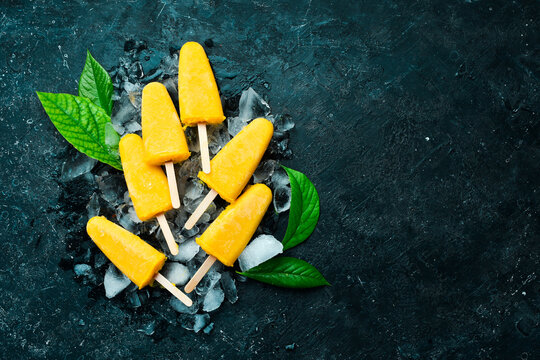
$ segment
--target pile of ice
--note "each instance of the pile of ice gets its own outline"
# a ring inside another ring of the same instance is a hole
[[[90,198],[86,206],[88,218],[98,215],[103,215],[144,239],[157,248],[170,256],[161,273],[172,282],[182,288],[208,256],[195,241],[224,208],[228,204],[218,199],[209,207],[196,225],[189,231],[182,229],[184,223],[209,190],[197,177],[200,166],[200,157],[196,131],[189,127],[186,132],[192,154],[190,158],[175,167],[182,205],[180,209],[168,212],[166,216],[172,231],[179,244],[179,254],[171,257],[156,220],[141,222],[134,211],[122,174],[107,166],[99,165],[93,160],[81,155],[66,161],[62,169],[61,180],[67,182],[83,178],[91,182],[98,189]],[[185,328],[197,332],[210,333],[214,327],[209,314],[217,309],[226,301],[233,304],[238,300],[236,282],[237,276],[233,270],[216,263],[190,296],[193,301],[192,307],[187,307],[158,286],[147,287],[139,291],[92,243],[90,239],[84,237],[81,254],[76,254],[74,268],[77,277],[100,288],[102,278],[106,297],[119,301],[131,308],[143,308],[160,317],[141,325],[138,330],[148,335],[154,334],[158,322],[164,320],[171,324],[179,324]],[[215,155],[227,142],[252,120],[258,117],[265,117],[274,123],[274,135],[266,154],[253,176],[253,183],[265,183],[273,190],[274,196],[273,206],[275,211],[269,210],[252,241],[239,258],[240,270],[247,270],[275,256],[283,251],[282,243],[269,234],[274,233],[279,215],[290,208],[290,187],[288,177],[279,164],[281,160],[292,157],[292,152],[288,149],[289,131],[295,126],[289,116],[272,114],[270,106],[252,87],[239,91],[238,109],[227,115],[227,120],[220,125],[208,127],[210,156]],[[143,42],[127,42],[125,49],[125,55],[111,72],[114,86],[114,107],[112,117],[113,126],[122,135],[135,132],[140,134],[140,108],[142,87],[152,81],[159,81],[165,84],[175,104],[177,99],[178,52],[174,49],[168,54],[149,49]],[[234,103],[233,99],[222,98],[223,103]],[[165,305],[158,302],[164,299],[168,299]]]

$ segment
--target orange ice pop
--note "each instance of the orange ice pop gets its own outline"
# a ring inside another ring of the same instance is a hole
[[[210,172],[210,164],[208,148],[208,143],[206,131],[206,124],[219,124],[225,119],[217,85],[207,56],[202,46],[195,42],[187,42],[181,47],[179,58],[178,90],[181,122],[185,125],[190,126],[198,125],[199,139],[201,154],[202,167],[205,174]]]
[[[186,285],[185,290],[188,294],[193,290],[215,261],[216,259],[228,266],[232,266],[249,242],[263,218],[272,199],[272,192],[265,184],[256,184],[251,186],[233,203],[228,206],[216,219],[196,241],[209,256],[190,281]]]
[[[146,221],[154,217],[157,218],[170,250],[173,255],[178,254],[178,246],[175,241],[164,215],[165,212],[171,210],[172,206],[169,188],[167,178],[160,166],[147,164],[144,160],[143,140],[137,134],[129,134],[122,137],[119,144],[120,155],[125,178],[130,196],[133,202],[136,213],[140,220]]]
[[[173,208],[180,208],[180,203],[174,170],[174,163],[180,162],[186,160],[190,155],[185,135],[176,110],[167,90],[163,84],[156,82],[152,82],[145,86],[143,90],[142,97],[141,118],[142,116],[142,135],[144,147],[144,160],[151,165],[165,165],[166,172],[169,185],[170,195]]]
[[[257,118],[243,129],[221,149],[211,161],[211,167],[212,171],[208,174],[199,171],[198,177],[212,189],[198,206],[186,223],[184,227],[187,229],[191,229],[209,205],[218,194],[225,200],[230,203],[234,202],[239,195],[246,186],[262,158],[273,135],[273,126],[271,122],[263,118]]]
[[[113,264],[141,289],[156,280],[187,306],[191,306],[193,302],[189,298],[159,273],[166,260],[166,256],[142,240],[142,239],[102,216],[97,216],[90,219],[87,224],[87,232],[96,245],[100,248]]]

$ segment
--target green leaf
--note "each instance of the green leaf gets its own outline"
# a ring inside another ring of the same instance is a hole
[[[88,50],[87,52],[87,56],[84,68],[79,81],[79,96],[85,97],[91,100],[96,105],[104,109],[107,115],[111,116],[112,106],[112,100],[113,86],[111,78],[107,72],[92,56]]]
[[[284,250],[291,248],[305,241],[312,233],[318,221],[320,211],[319,196],[314,186],[308,178],[302,173],[292,169],[282,166],[288,174],[291,185],[291,201],[288,226],[283,240]]]
[[[304,261],[296,258],[288,257],[277,257],[269,260],[259,265],[244,272],[237,272],[240,274],[258,281],[270,284],[276,286],[291,288],[310,288],[319,286],[330,285],[320,272],[315,267]]]
[[[107,145],[106,132],[109,132],[109,139],[113,136],[110,134],[112,126],[107,130],[111,122],[110,118],[103,109],[93,104],[89,99],[68,94],[55,94],[51,93],[37,92],[40,100],[44,108],[51,120],[62,136],[78,150],[93,158],[110,165],[120,170],[122,169],[120,158],[117,151],[114,147],[114,140],[110,141],[111,145]]]

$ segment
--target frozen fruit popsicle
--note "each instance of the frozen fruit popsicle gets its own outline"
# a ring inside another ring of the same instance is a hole
[[[166,258],[164,254],[158,251],[140,238],[121,227],[113,223],[102,216],[97,216],[90,219],[87,224],[87,233],[94,242],[113,263],[122,272],[141,289],[156,280],[187,306],[191,306],[193,302],[189,298],[159,273],[165,262]]]
[[[246,186],[262,158],[273,135],[273,126],[271,122],[263,118],[257,118],[243,129],[221,149],[211,161],[211,167],[212,171],[208,174],[200,171],[198,177],[212,189],[193,213],[184,226],[187,229],[191,229],[209,205],[218,194],[227,202],[232,203]]]
[[[165,165],[166,172],[169,185],[170,195],[173,208],[180,208],[180,203],[173,163],[181,162],[187,159],[190,155],[185,135],[176,110],[167,90],[163,84],[156,82],[152,82],[145,86],[142,93],[142,105],[141,109],[142,123],[142,133],[144,148],[144,160],[151,165]]]
[[[120,140],[119,147],[120,155],[125,178],[130,196],[133,202],[136,213],[140,220],[146,221],[156,216],[170,250],[173,255],[178,254],[178,246],[174,239],[164,215],[165,212],[172,209],[170,193],[167,178],[160,166],[147,164],[144,160],[143,140],[137,134],[127,134]]]
[[[198,127],[202,166],[204,173],[210,173],[210,167],[206,129],[206,124],[219,124],[225,119],[217,85],[207,56],[202,46],[195,42],[187,42],[181,47],[179,59],[178,90],[181,122],[185,125],[192,126],[198,125]]]
[[[186,286],[185,290],[188,294],[193,290],[215,261],[216,259],[228,266],[232,266],[249,242],[265,214],[272,199],[272,192],[265,184],[256,184],[251,186],[233,203],[229,205],[196,241],[209,256]]]

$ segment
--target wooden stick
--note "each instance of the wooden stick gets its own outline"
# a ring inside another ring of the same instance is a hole
[[[191,293],[198,284],[206,274],[216,260],[216,258],[210,255],[209,255],[207,259],[205,261],[190,280],[186,285],[184,289],[186,293]]]
[[[170,251],[172,255],[177,255],[178,253],[178,245],[174,240],[174,238],[167,221],[163,213],[156,216],[159,223],[161,229],[163,233]]]
[[[154,278],[154,279],[170,292],[173,295],[177,298],[188,307],[192,306],[193,303],[191,299],[167,279],[162,275],[159,273],[157,273]]]
[[[173,208],[178,209],[180,206],[180,201],[179,197],[178,190],[174,169],[174,165],[172,162],[168,162],[166,163],[165,164],[166,173],[168,180],[168,182],[172,204]]]
[[[210,191],[201,202],[197,207],[190,217],[189,217],[184,226],[185,229],[189,230],[194,226],[213,200],[215,199],[218,194],[215,190],[211,189]]]
[[[211,172],[210,166],[210,162],[208,146],[208,142],[206,124],[202,123],[198,123],[198,131],[200,150],[201,153],[202,171],[207,174]]]

